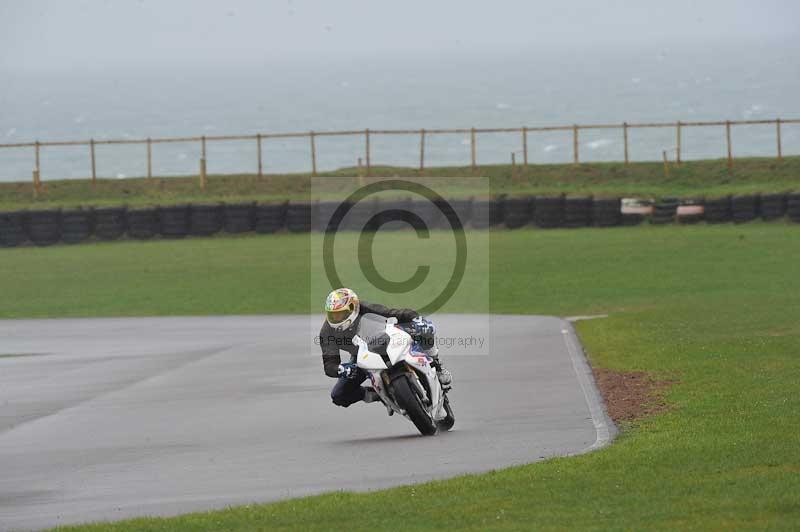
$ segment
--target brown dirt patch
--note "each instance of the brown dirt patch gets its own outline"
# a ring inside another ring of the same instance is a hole
[[[604,399],[610,416],[615,423],[622,421],[633,421],[667,410],[668,406],[664,400],[663,395],[667,388],[676,382],[675,380],[657,380],[645,371],[620,371],[603,368],[593,368],[593,373],[599,389]]]

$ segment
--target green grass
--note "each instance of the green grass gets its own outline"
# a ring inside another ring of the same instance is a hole
[[[232,530],[429,529],[436,528],[529,530],[534,529],[795,529],[800,521],[800,301],[800,226],[757,223],[740,226],[646,227],[605,230],[508,231],[491,233],[491,307],[494,312],[552,314],[610,313],[610,318],[578,323],[578,331],[594,366],[645,371],[678,381],[665,396],[671,410],[640,422],[626,425],[616,443],[600,451],[482,474],[365,494],[341,493],[165,519],[141,519],[68,530]],[[240,313],[308,310],[308,236],[280,236],[4,250],[0,264],[1,314],[7,316]],[[397,246],[409,235],[393,235]]]
[[[423,172],[412,168],[375,166],[371,172],[376,177],[399,176],[426,177],[435,182],[440,178],[478,175],[490,178],[492,194],[575,194],[653,196],[718,196],[737,193],[792,191],[800,189],[800,157],[786,157],[780,162],[773,158],[736,158],[733,170],[729,171],[725,160],[686,161],[679,167],[671,165],[669,177],[665,177],[663,164],[658,162],[606,163],[531,165],[526,169],[518,166],[513,174],[511,165],[481,165],[475,172],[469,167],[444,167],[427,169]],[[40,198],[34,200],[30,182],[0,183],[0,210],[66,207],[85,205],[103,206],[125,204],[136,206],[160,204],[217,202],[300,200],[309,198],[312,180],[307,173],[287,175],[221,175],[209,176],[207,190],[202,193],[197,176],[159,178],[99,179],[94,189],[89,180],[64,180],[44,178],[45,190]],[[357,169],[349,168],[319,174],[331,177],[354,177]],[[447,191],[453,197],[479,194],[483,191],[455,187]]]

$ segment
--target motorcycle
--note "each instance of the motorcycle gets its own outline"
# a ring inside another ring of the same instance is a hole
[[[405,330],[398,326],[396,318],[387,318],[374,314],[363,314],[353,341],[358,348],[356,359],[357,366],[367,372],[373,388],[381,399],[391,416],[395,411],[410,420],[423,435],[434,435],[440,431],[448,431],[453,427],[455,420],[447,395],[448,390],[443,388],[439,381],[436,370],[431,364],[431,358],[416,344]]]

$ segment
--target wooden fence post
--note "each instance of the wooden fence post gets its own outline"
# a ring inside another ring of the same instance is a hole
[[[366,173],[367,177],[371,175],[371,166],[370,131],[368,127],[365,131],[365,155]]]
[[[523,167],[527,170],[528,165],[528,151],[527,132],[527,127],[523,127],[522,130],[523,152]]]
[[[470,132],[471,136],[470,135],[471,157],[471,167],[473,171],[476,170],[477,165],[476,156],[476,137],[475,128],[473,127]]]
[[[573,125],[573,154],[574,164],[579,164],[579,148],[578,133],[579,125]]]
[[[206,191],[206,182],[207,178],[206,171],[206,137],[202,135],[201,140],[201,148],[200,171],[200,187],[202,191]]]
[[[628,133],[628,127],[629,127],[627,122],[623,122],[623,130],[624,152],[624,164],[627,166],[629,163],[629,156]]]
[[[733,165],[733,161],[731,141],[731,124],[729,120],[726,120],[725,127],[726,125],[726,133],[727,155],[727,165],[729,170],[731,170]]]
[[[782,161],[782,153],[781,130],[781,119],[777,117],[776,122],[776,129],[777,151],[777,157],[779,161]]]
[[[95,141],[92,139],[90,139],[90,156],[91,160],[92,182],[92,189],[96,188],[96,168],[95,145]]]
[[[147,139],[147,175],[148,179],[152,179],[152,142],[150,136]]]
[[[313,130],[309,132],[310,144],[311,155],[312,169],[312,176],[317,176],[316,150],[315,141],[315,134]]]
[[[258,173],[259,179],[263,177],[262,153],[262,137],[260,133],[256,135],[257,145],[257,157]]]
[[[669,167],[667,155],[667,151],[663,149],[662,154],[664,169],[665,178],[669,178]]]
[[[676,163],[679,167],[681,164],[681,122],[677,120],[676,125]]]
[[[425,130],[424,128],[420,130],[420,157],[419,170],[424,171],[425,146]]]

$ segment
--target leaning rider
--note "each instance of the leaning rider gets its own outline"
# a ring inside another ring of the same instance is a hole
[[[334,404],[345,407],[359,401],[372,402],[380,399],[378,395],[371,387],[361,385],[368,375],[354,363],[358,348],[353,342],[361,316],[368,313],[380,315],[387,318],[396,318],[400,327],[406,330],[432,360],[431,364],[436,368],[439,380],[443,387],[448,388],[453,380],[451,374],[447,369],[443,368],[438,356],[438,349],[435,342],[435,329],[432,323],[411,309],[391,309],[379,304],[361,301],[353,290],[346,288],[339,288],[329,294],[325,303],[326,320],[323,324],[319,336],[325,374],[338,380],[331,392],[331,397]],[[347,363],[341,363],[340,350],[346,351],[351,357]]]

